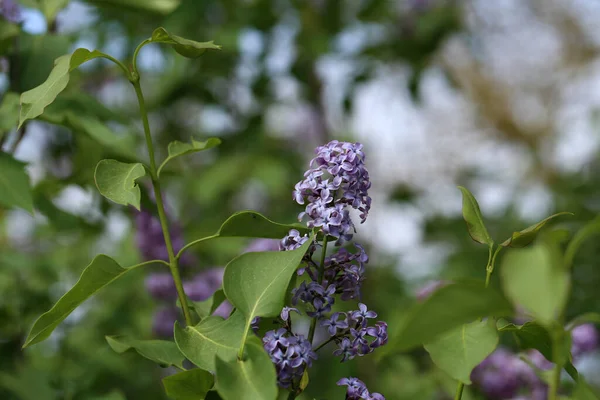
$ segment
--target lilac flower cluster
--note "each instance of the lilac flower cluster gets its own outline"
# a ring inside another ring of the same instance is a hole
[[[368,354],[388,341],[387,324],[381,320],[370,327],[367,320],[376,318],[377,314],[361,302],[358,310],[331,313],[337,297],[346,300],[360,298],[362,283],[365,279],[365,267],[368,257],[363,247],[355,243],[353,253],[342,247],[329,256],[325,253],[329,240],[336,239],[335,245],[339,246],[352,239],[355,228],[350,216],[349,207],[360,211],[361,224],[366,220],[372,201],[367,192],[370,187],[369,175],[364,163],[365,158],[361,144],[333,141],[316,149],[316,156],[310,163],[310,168],[304,175],[305,179],[296,184],[293,197],[298,204],[307,204],[304,212],[300,213],[299,219],[307,218],[307,227],[318,229],[323,238],[320,263],[313,262],[313,255],[319,246],[317,242],[311,243],[296,274],[308,278],[292,291],[292,305],[305,304],[307,316],[313,318],[308,337],[293,332],[289,315],[292,310],[299,313],[298,309],[286,307],[281,312],[282,328],[268,331],[263,339],[264,346],[276,367],[279,386],[298,392],[301,377],[317,357],[316,352],[329,342],[335,342],[338,347],[333,353],[344,361]],[[385,399],[378,393],[370,394],[362,382],[354,378],[342,379],[348,387],[348,399]],[[299,248],[309,240],[308,235],[302,235],[297,229],[293,229],[279,242],[280,251],[291,251]],[[313,350],[312,342],[317,324],[326,329],[331,337]],[[257,326],[258,318],[253,322],[253,329]]]
[[[538,376],[532,366],[505,348],[499,348],[472,371],[471,379],[487,397],[495,399],[505,399],[518,400],[522,399],[543,400],[547,397],[547,386]],[[598,347],[599,337],[598,332],[592,324],[584,324],[573,329],[571,353],[575,362],[584,355],[593,351]],[[525,354],[527,358],[536,369],[544,371],[552,369],[553,364],[549,361],[537,350],[530,350]]]
[[[168,261],[168,253],[159,219],[147,211],[143,210],[136,213],[135,217],[136,231],[135,238],[137,246],[144,260],[161,260]],[[175,254],[185,245],[181,227],[177,224],[171,223],[170,228],[171,240]],[[194,263],[193,257],[188,252],[180,258],[180,265],[184,266],[188,266]]]
[[[366,220],[371,204],[371,199],[368,195],[368,190],[371,185],[368,172],[364,164],[365,156],[360,143],[339,142],[335,140],[316,149],[316,157],[311,160],[310,164],[311,168],[304,174],[305,179],[296,184],[293,197],[296,202],[302,205],[307,203],[305,211],[299,214],[299,220],[308,217],[308,228],[318,227],[326,234],[338,239],[338,245],[351,239],[354,232],[354,227],[346,206],[349,206],[360,211],[361,224]]]
[[[22,18],[21,9],[19,5],[13,0],[2,0],[0,3],[0,15],[6,20],[13,23],[17,23],[21,22]]]
[[[370,393],[365,385],[362,381],[357,378],[349,377],[351,378],[343,378],[337,382],[337,386],[347,386],[346,400],[385,400],[384,396],[378,393]]]

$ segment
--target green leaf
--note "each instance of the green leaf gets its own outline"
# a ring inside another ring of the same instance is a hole
[[[498,332],[509,332],[513,334],[520,350],[534,349],[538,350],[546,359],[552,362],[560,361],[564,363],[565,370],[575,379],[577,379],[577,371],[568,359],[570,350],[570,341],[565,336],[565,343],[560,354],[555,354],[553,346],[552,337],[545,327],[536,322],[528,322],[522,325],[517,325],[510,323],[498,326]]]
[[[424,346],[429,353],[434,363],[451,377],[465,384],[471,384],[470,377],[472,370],[484,360],[487,356],[493,352],[498,343],[498,337],[496,329],[489,321],[477,321],[469,324],[466,324],[443,335],[434,341]]]
[[[211,296],[207,299],[203,301],[196,301],[191,303],[192,307],[201,319],[209,316],[213,314],[216,309],[226,300],[226,297],[223,290],[219,289]]]
[[[55,19],[58,12],[67,6],[70,0],[45,0],[40,2],[42,11],[48,22],[53,22]]]
[[[25,164],[15,159],[10,155],[0,151],[0,204],[9,207],[19,207],[33,214],[33,197],[29,181],[29,177],[25,170]]]
[[[575,388],[572,395],[571,400],[598,400],[599,398],[594,392],[590,386],[583,379],[579,379]]]
[[[140,210],[140,204],[141,192],[136,180],[144,176],[147,172],[141,163],[126,164],[115,160],[102,160],[97,165],[94,176],[97,188],[102,195],[108,199],[122,205],[133,205],[136,209]]]
[[[168,156],[162,163],[159,167],[157,173],[159,176],[162,169],[168,162],[176,158],[184,155],[209,149],[217,146],[221,144],[221,140],[217,138],[210,138],[203,142],[197,141],[192,138],[190,143],[185,143],[178,141],[174,141],[168,144]]]
[[[185,356],[189,360],[200,368],[210,371],[215,371],[215,356],[218,355],[221,359],[229,361],[234,360],[241,344],[244,333],[245,320],[243,314],[236,310],[227,320],[216,316],[210,316],[203,319],[195,326],[189,326],[182,328],[176,321],[174,332],[175,341],[179,349]]]
[[[571,268],[574,259],[577,252],[583,243],[593,236],[600,234],[600,215],[589,222],[577,232],[569,243],[565,251],[565,265],[567,268]]]
[[[242,211],[233,214],[223,223],[218,231],[213,235],[195,240],[189,243],[180,250],[177,256],[180,257],[185,250],[195,245],[203,242],[221,237],[242,237],[263,238],[280,239],[287,235],[291,229],[296,229],[302,234],[306,234],[311,231],[304,225],[300,224],[283,224],[277,223],[254,211]]]
[[[264,317],[270,317],[278,315],[283,307],[287,288],[290,281],[302,259],[312,242],[312,236],[299,248],[292,251],[260,252],[252,252],[243,254],[231,261],[225,268],[223,282],[223,289],[227,297],[234,307],[246,316],[246,327],[244,332],[248,331],[252,319],[257,316]]]
[[[216,367],[217,377],[216,388],[220,396],[225,400],[277,400],[278,392],[276,381],[276,373],[275,368],[268,355],[265,351],[260,340],[256,337],[251,337],[246,341],[244,360],[224,360],[219,357],[216,360]]]
[[[185,358],[181,353],[174,342],[162,340],[137,340],[125,337],[115,336],[105,336],[108,343],[113,350],[118,353],[123,353],[130,349],[134,349],[142,356],[158,364],[162,367],[175,366],[184,370],[183,363]]]
[[[3,95],[2,102],[0,105],[0,138],[2,138],[6,133],[17,127],[18,122],[19,104],[19,94],[12,92],[8,92]]]
[[[479,206],[475,198],[465,187],[459,186],[463,196],[463,204],[462,209],[463,217],[466,223],[469,234],[474,241],[484,244],[492,245],[493,241],[488,232],[485,226]]]
[[[569,212],[561,212],[548,217],[545,219],[518,232],[513,232],[512,236],[501,244],[501,246],[508,247],[508,246],[518,248],[524,247],[531,243],[537,236],[539,232],[547,222],[556,217],[562,215],[574,215]]]
[[[35,118],[42,114],[45,108],[54,101],[57,95],[65,89],[69,81],[71,71],[78,67],[85,62],[98,57],[105,57],[106,55],[96,50],[91,52],[86,49],[81,48],[76,50],[72,55],[64,55],[56,59],[54,63],[54,67],[46,81],[39,86],[32,89],[21,94],[20,102],[21,108],[18,128],[27,120]]]
[[[139,264],[126,268],[121,267],[118,263],[111,258],[105,255],[98,255],[92,261],[84,270],[78,281],[66,294],[62,296],[50,310],[40,316],[35,322],[28,336],[25,341],[24,348],[40,342],[49,337],[53,330],[77,307],[101,289],[135,268],[152,263],[161,261],[152,261]]]
[[[543,324],[547,326],[553,323],[566,305],[570,282],[570,278],[566,269],[561,265],[560,254],[556,254],[548,243],[542,243],[529,248],[510,251],[504,258],[500,270],[505,294],[516,305],[521,306]]]
[[[162,380],[167,396],[174,400],[200,400],[204,399],[209,391],[213,386],[214,382],[214,378],[212,374],[202,369],[193,369],[182,372],[167,377]]]
[[[580,325],[582,325],[588,323],[600,324],[600,314],[598,313],[590,312],[578,316],[576,317],[567,324],[567,329],[570,330]]]
[[[106,6],[115,6],[120,12],[124,7],[134,11],[147,11],[165,15],[169,14],[177,8],[181,2],[181,0],[86,0],[90,3]]]
[[[497,317],[513,315],[513,307],[503,295],[492,288],[485,288],[483,282],[466,282],[464,283],[453,283],[439,289],[423,302],[415,305],[391,336],[384,352],[406,351],[425,343],[431,343],[443,334],[478,318],[487,317]]]
[[[205,42],[198,42],[180,37],[169,33],[166,29],[159,27],[153,33],[150,42],[170,44],[176,52],[185,57],[190,58],[196,58],[203,54],[207,49],[220,50],[220,46],[214,44],[213,41]]]

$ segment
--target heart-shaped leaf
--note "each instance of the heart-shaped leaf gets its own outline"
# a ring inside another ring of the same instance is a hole
[[[416,305],[412,308],[396,330],[390,337],[389,342],[385,348],[384,352],[406,351],[423,344],[432,342],[445,333],[459,327],[476,319],[484,317],[498,317],[512,315],[513,309],[510,303],[503,295],[492,288],[485,288],[483,282],[465,282],[450,284],[439,289],[423,302]]]
[[[186,143],[178,141],[174,141],[168,144],[168,156],[162,163],[159,167],[157,173],[160,177],[160,172],[167,163],[176,158],[184,155],[192,153],[210,149],[218,146],[221,142],[221,140],[217,138],[210,138],[203,142],[197,141],[192,138],[190,143]]]
[[[142,356],[158,364],[163,367],[175,366],[183,370],[183,362],[185,358],[181,353],[174,342],[163,340],[137,340],[125,337],[117,336],[106,336],[105,338],[112,349],[118,353],[123,353],[130,349],[134,349]]]
[[[170,33],[164,28],[160,27],[154,31],[151,38],[151,42],[170,44],[176,52],[185,57],[190,58],[195,58],[200,56],[207,50],[220,50],[221,46],[215,45],[213,41],[205,42],[198,42],[180,37],[181,36],[174,35]]]
[[[86,300],[105,286],[111,283],[124,275],[128,272],[138,267],[161,261],[152,261],[139,264],[126,268],[121,267],[116,261],[105,255],[98,255],[92,261],[84,270],[78,281],[66,294],[62,296],[50,310],[40,316],[35,322],[28,336],[25,341],[24,348],[42,341],[49,337],[53,330],[76,308]]]
[[[245,320],[243,315],[240,311],[236,311],[227,319],[215,316],[206,317],[195,326],[189,326],[182,328],[176,321],[174,333],[175,341],[182,354],[200,368],[210,371],[215,371],[215,356],[218,355],[221,359],[229,361],[234,360],[241,344],[244,334]]]
[[[548,217],[545,219],[518,232],[513,232],[512,236],[508,239],[501,243],[501,246],[508,247],[508,246],[518,248],[524,247],[531,243],[537,236],[540,231],[546,223],[552,219],[557,217],[561,215],[574,215],[569,212],[561,212]]]
[[[231,261],[225,268],[223,282],[223,289],[227,297],[234,307],[246,316],[246,324],[245,333],[249,329],[251,321],[256,317],[270,317],[278,315],[283,307],[287,288],[290,281],[312,241],[312,237],[298,249],[291,251],[261,252],[252,252],[243,254]]]
[[[434,363],[451,377],[465,384],[471,384],[470,377],[472,370],[478,365],[490,354],[494,351],[498,343],[498,337],[496,327],[489,321],[478,321],[462,326],[444,334],[434,341],[424,346],[429,353]]]
[[[217,375],[216,389],[221,397],[225,400],[276,400],[278,395],[278,390],[276,382],[276,373],[275,368],[269,356],[265,351],[260,340],[256,337],[251,337],[246,341],[245,352],[243,360],[236,359],[232,360],[224,360],[218,357],[216,361]]]
[[[33,214],[33,197],[28,175],[25,170],[25,164],[15,159],[10,155],[0,151],[0,204],[9,207],[19,207]]]
[[[529,248],[513,250],[504,257],[501,268],[501,274],[505,295],[516,305],[521,306],[541,323],[548,326],[554,323],[566,304],[569,290],[570,278],[568,273],[561,263],[561,255],[552,249],[549,243],[541,243]]]
[[[459,186],[463,196],[463,204],[462,209],[463,217],[466,223],[469,234],[474,241],[484,244],[493,245],[493,241],[488,232],[485,226],[479,205],[475,198],[465,187]]]
[[[163,383],[167,396],[174,400],[203,400],[213,386],[214,382],[214,378],[212,374],[204,370],[196,368],[169,376],[163,379]]]
[[[70,78],[70,72],[85,62],[98,57],[106,57],[106,55],[96,50],[90,51],[86,49],[80,48],[70,55],[64,55],[56,59],[54,63],[54,67],[46,81],[40,85],[32,89],[21,94],[20,102],[21,108],[18,128],[27,120],[35,118],[42,114],[45,108],[55,100],[56,96],[66,88]]]
[[[94,176],[97,188],[102,195],[108,199],[123,205],[133,205],[136,209],[140,210],[140,204],[141,192],[136,180],[145,175],[146,171],[143,165],[139,163],[134,163],[130,164],[108,159],[99,162],[96,168]]]
[[[183,252],[194,245],[210,240],[221,237],[244,237],[261,238],[282,239],[292,228],[297,230],[302,234],[306,234],[310,232],[305,225],[297,224],[281,224],[270,220],[261,214],[253,211],[242,211],[233,214],[223,223],[218,231],[213,235],[195,240],[189,243],[180,250],[176,257],[180,257]]]

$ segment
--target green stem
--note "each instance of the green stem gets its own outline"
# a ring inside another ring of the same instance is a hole
[[[319,283],[321,283],[323,279],[325,266],[325,260],[328,241],[327,243],[327,237],[325,236],[323,240],[323,245],[320,264],[318,273]],[[317,318],[313,318],[310,326],[307,340],[312,344],[316,328]]]
[[[296,398],[296,394],[295,391],[290,391],[288,396],[288,400],[294,400]]]
[[[461,400],[464,387],[464,384],[461,382],[460,381],[457,387],[456,395],[455,396],[455,400]]]
[[[169,267],[174,280],[178,296],[187,326],[192,326],[192,320],[178,267],[178,260],[174,253],[165,210],[162,198],[161,186],[157,174],[156,164],[154,151],[145,102],[140,84],[139,77],[135,68],[135,57],[134,59],[134,68],[131,81],[135,89],[139,104],[150,161],[150,171],[158,213],[159,218],[166,246],[169,259]],[[138,50],[141,46],[136,49],[136,57]]]
[[[318,351],[326,345],[332,341],[338,336],[336,335],[331,337],[319,345],[314,349],[314,352],[316,352]]]
[[[555,362],[552,372],[549,387],[548,396],[548,400],[558,400],[558,391],[560,384],[560,378],[562,366],[557,362]],[[555,361],[559,351],[559,342],[560,338],[555,334],[553,337],[553,354]]]

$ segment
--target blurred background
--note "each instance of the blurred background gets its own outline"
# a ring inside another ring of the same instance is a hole
[[[152,215],[152,199],[145,195],[143,214],[108,202],[94,189],[93,172],[99,159],[146,157],[137,102],[131,86],[115,66],[100,59],[87,63],[72,74],[69,86],[43,116],[16,133],[18,94],[44,82],[56,58],[79,47],[99,50],[128,61],[137,45],[161,25],[174,34],[199,41],[213,40],[223,48],[193,60],[180,57],[167,46],[149,45],[141,52],[139,63],[159,160],[170,141],[220,137],[222,146],[180,160],[165,181],[166,204],[180,244],[213,233],[233,211],[252,208],[279,222],[293,223],[301,210],[290,195],[317,147],[333,139],[363,142],[372,183],[373,207],[366,223],[358,226],[356,241],[366,246],[371,258],[363,291],[364,301],[391,325],[415,302],[418,291],[434,279],[484,278],[488,249],[470,240],[462,219],[460,185],[468,187],[478,199],[491,235],[499,240],[559,210],[576,213],[555,223],[572,232],[594,217],[600,209],[599,149],[600,145],[600,3],[596,0],[82,0],[0,0],[0,144],[25,163],[34,187],[36,213],[33,217],[21,210],[0,210],[0,398],[26,400],[81,399],[165,399],[160,378],[170,373],[133,353],[115,354],[107,345],[104,335],[128,335],[140,338],[168,337],[177,314],[169,284],[156,270],[136,271],[103,290],[68,317],[48,340],[22,352],[21,345],[34,320],[67,290],[96,253],[106,253],[128,266],[161,252],[162,239]],[[433,366],[424,350],[376,362],[374,355],[344,363],[322,352],[305,399],[342,399],[345,391],[334,383],[344,376],[358,376],[389,399],[451,399],[456,384]],[[182,266],[188,294],[202,300],[220,285],[219,267],[249,247],[269,244],[227,239],[196,247]],[[600,309],[599,247],[591,240],[576,257],[573,291],[568,316]],[[600,385],[600,361],[592,350],[576,363],[592,384]],[[465,392],[465,399],[510,398],[491,394],[476,384]]]

